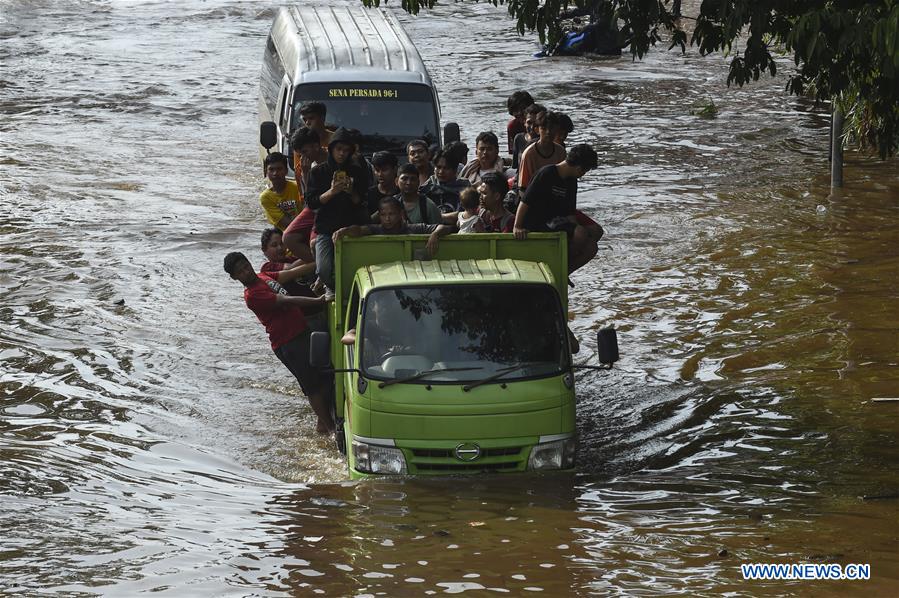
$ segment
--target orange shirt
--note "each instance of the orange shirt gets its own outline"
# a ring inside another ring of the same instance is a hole
[[[548,156],[543,156],[538,149],[539,141],[527,147],[522,154],[518,172],[518,188],[525,189],[535,174],[544,166],[557,164],[565,160],[566,156],[566,151],[561,145],[554,143],[552,153]]]

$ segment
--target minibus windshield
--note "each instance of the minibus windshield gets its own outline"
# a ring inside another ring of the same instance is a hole
[[[412,139],[422,139],[430,144],[438,141],[438,116],[431,90],[426,85],[374,83],[343,83],[323,84],[299,84],[294,93],[292,130],[303,125],[299,111],[303,104],[313,101],[322,102],[327,106],[326,124],[330,126],[357,129],[363,134],[362,150],[366,154],[384,150],[404,153],[405,144]]]
[[[439,384],[477,381],[501,372],[500,382],[557,375],[568,366],[567,337],[558,296],[552,286],[540,284],[465,284],[439,286],[394,288],[372,291],[365,300],[361,328],[362,371],[369,378],[421,384]]]

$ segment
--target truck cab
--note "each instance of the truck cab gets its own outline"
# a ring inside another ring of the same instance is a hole
[[[526,242],[501,234],[455,235],[444,238],[434,259],[422,261],[426,235],[344,238],[336,244],[336,299],[331,307],[329,333],[314,333],[312,352],[314,363],[335,368],[335,412],[338,425],[338,445],[346,452],[350,477],[397,474],[438,475],[573,468],[576,445],[574,378],[565,317],[567,307],[566,246],[564,235],[532,233]]]

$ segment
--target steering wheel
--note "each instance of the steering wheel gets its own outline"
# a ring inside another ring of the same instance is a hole
[[[406,355],[412,355],[411,348],[407,346],[402,346],[398,345],[389,348],[384,354],[382,354],[379,360],[382,364],[386,359],[393,356]]]

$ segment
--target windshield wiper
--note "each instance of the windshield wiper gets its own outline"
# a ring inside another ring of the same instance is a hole
[[[435,373],[466,371],[481,369],[484,367],[479,366],[475,366],[473,367],[439,368],[422,371],[404,378],[397,378],[379,383],[378,387],[383,388],[395,384],[404,383],[414,381]]]
[[[508,374],[526,367],[534,365],[542,362],[523,362],[496,371],[495,373],[488,377],[469,384],[462,387],[463,391],[469,391],[481,385],[489,383],[501,378]]]

